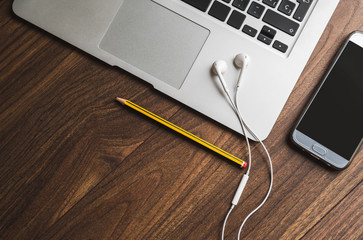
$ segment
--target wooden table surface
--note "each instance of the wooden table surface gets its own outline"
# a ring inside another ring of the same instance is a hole
[[[235,190],[245,170],[131,110],[121,106],[113,99],[117,96],[127,98],[241,158],[247,157],[246,144],[241,136],[157,91],[136,77],[118,68],[113,68],[15,16],[11,9],[12,1],[0,1],[0,239],[173,239],[219,239],[223,222]],[[363,172],[363,155],[361,150],[349,167],[343,171],[331,170],[296,149],[290,142],[288,136],[299,115],[310,98],[336,52],[350,33],[356,30],[363,30],[363,2],[359,0],[342,0],[327,27],[269,137],[265,141],[273,159],[275,179],[271,196],[261,210],[249,219],[242,232],[243,239],[363,239]],[[226,231],[226,239],[236,239],[239,226],[247,214],[261,202],[267,191],[269,182],[268,166],[261,147],[253,143],[254,162],[249,182],[239,204],[230,216]]]

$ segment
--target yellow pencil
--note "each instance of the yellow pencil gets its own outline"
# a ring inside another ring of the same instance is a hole
[[[127,100],[117,97],[116,100],[120,102],[120,103],[129,107],[137,111],[154,120],[175,131],[194,141],[215,152],[234,162],[238,164],[242,167],[246,167],[247,163],[244,161],[223,150],[204,140],[175,125],[164,119],[156,115],[137,105],[128,100]]]

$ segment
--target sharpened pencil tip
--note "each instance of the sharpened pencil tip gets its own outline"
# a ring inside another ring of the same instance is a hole
[[[116,100],[122,104],[125,105],[126,100],[119,97],[116,97]]]

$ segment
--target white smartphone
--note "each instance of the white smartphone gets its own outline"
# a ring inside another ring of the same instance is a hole
[[[297,146],[335,169],[343,169],[347,167],[360,147],[362,142],[363,128],[363,32],[353,32],[349,38],[338,53],[318,90],[302,115],[292,133],[292,140]]]

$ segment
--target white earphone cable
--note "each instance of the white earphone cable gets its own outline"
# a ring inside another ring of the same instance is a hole
[[[222,240],[224,240],[224,234],[225,228],[228,218],[232,211],[234,207],[237,203],[245,185],[248,179],[251,167],[251,150],[248,137],[247,136],[247,130],[262,146],[267,155],[270,168],[270,183],[268,191],[263,201],[251,212],[247,216],[242,223],[239,229],[238,234],[238,240],[240,240],[241,231],[245,223],[249,218],[251,216],[262,207],[268,198],[271,192],[273,183],[273,172],[272,161],[268,151],[264,144],[256,135],[247,125],[244,121],[238,104],[239,80],[236,87],[235,99],[233,101],[228,90],[225,86],[223,86],[226,94],[228,98],[230,104],[237,116],[241,125],[242,131],[245,137],[248,148],[248,169],[245,175],[244,175],[238,188],[230,209],[227,214],[225,218],[222,230]],[[243,69],[241,69],[239,79],[240,81]],[[238,194],[237,201],[234,200]],[[219,76],[219,77],[223,79],[223,76]]]
[[[224,240],[224,233],[226,224],[229,216],[233,209],[235,205],[232,204],[229,211],[228,212],[226,216],[223,224],[222,233],[221,239]]]
[[[241,118],[239,118],[241,124],[242,130],[242,132],[245,137],[246,143],[247,141],[248,151],[248,168],[246,174],[248,177],[250,172],[251,166],[251,150],[248,137],[247,136],[245,127]],[[233,101],[228,90],[229,89],[224,88],[230,104],[237,115],[238,117],[238,109],[234,102]],[[227,221],[235,205],[233,204],[232,204],[229,211],[226,216],[224,222],[222,229],[222,232],[221,239],[224,240],[224,236],[225,228]],[[243,179],[243,177],[241,180],[242,183]],[[242,75],[242,70],[241,73]]]
[[[240,120],[247,130],[256,140],[260,142],[260,143],[263,147],[264,151],[265,151],[268,158],[268,161],[270,169],[270,182],[268,191],[265,197],[261,203],[251,212],[249,213],[240,226],[238,233],[238,240],[240,240],[240,237],[242,229],[246,221],[257,211],[262,207],[267,200],[271,192],[273,184],[273,170],[272,161],[269,153],[263,142],[259,139],[253,131],[246,125],[241,116],[237,99],[238,99],[238,88],[237,86],[235,98],[236,106],[236,107]]]
[[[233,102],[231,97],[228,91],[227,93],[228,99],[230,103],[240,122],[242,130],[242,132],[245,137],[246,143],[247,143],[248,151],[248,168],[246,172],[246,175],[249,175],[251,167],[251,150],[249,140],[247,134],[246,128],[242,118],[241,119],[240,114],[237,105]],[[237,93],[236,94],[237,96]]]

